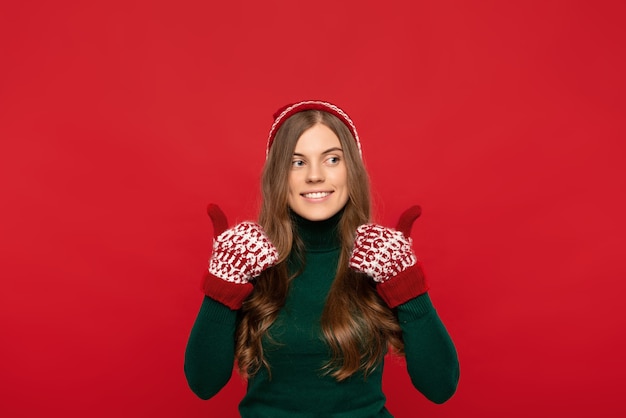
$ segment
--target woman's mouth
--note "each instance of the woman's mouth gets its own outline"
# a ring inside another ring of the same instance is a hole
[[[333,192],[312,192],[308,193],[303,193],[301,194],[304,198],[309,199],[317,200],[318,199],[322,199],[330,195]]]

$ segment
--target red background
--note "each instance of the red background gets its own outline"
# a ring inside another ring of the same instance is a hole
[[[625,69],[624,1],[322,1],[310,2],[111,1],[5,2],[0,7],[0,253],[2,284],[0,295],[0,414],[5,417],[30,417],[53,413],[74,417],[185,417],[232,416],[245,387],[236,376],[214,400],[200,401],[188,390],[182,370],[185,343],[202,298],[198,285],[211,248],[211,225],[204,211],[208,202],[220,203],[232,222],[254,217],[258,204],[258,183],[272,112],[286,103],[306,98],[322,98],[341,105],[356,121],[375,192],[378,221],[391,225],[404,208],[420,203],[424,213],[413,228],[414,244],[430,278],[432,299],[458,347],[462,374],[457,394],[446,405],[432,405],[411,388],[402,364],[391,360],[384,376],[389,408],[398,417],[552,417],[623,416],[624,332],[625,167],[624,79]]]

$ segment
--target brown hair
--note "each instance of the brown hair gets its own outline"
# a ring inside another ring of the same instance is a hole
[[[400,329],[395,315],[376,293],[372,280],[349,269],[348,263],[353,244],[355,230],[359,225],[369,222],[371,206],[368,177],[354,138],[346,126],[335,116],[323,111],[309,110],[293,114],[279,129],[267,159],[262,176],[262,204],[259,216],[259,222],[278,251],[280,257],[277,264],[263,273],[256,281],[254,291],[242,306],[241,317],[236,334],[236,357],[241,375],[252,376],[264,365],[270,372],[270,367],[263,354],[262,339],[277,316],[286,299],[291,279],[287,267],[287,258],[292,251],[303,255],[303,245],[294,229],[288,207],[288,179],[293,154],[297,141],[306,130],[317,124],[323,124],[330,128],[340,140],[346,164],[349,198],[339,223],[341,250],[337,272],[327,298],[321,320],[321,326],[324,338],[331,349],[332,357],[323,370],[340,381],[349,377],[361,369],[367,375],[383,357],[389,344],[401,355],[403,351]]]

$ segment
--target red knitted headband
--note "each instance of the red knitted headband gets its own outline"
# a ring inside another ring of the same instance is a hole
[[[359,137],[354,124],[348,115],[341,109],[335,105],[327,102],[321,101],[310,100],[284,106],[274,113],[274,122],[269,133],[266,152],[266,158],[273,143],[277,131],[288,118],[296,113],[308,110],[320,110],[332,114],[340,119],[348,128],[352,134],[356,142],[360,156],[361,154],[361,147]]]

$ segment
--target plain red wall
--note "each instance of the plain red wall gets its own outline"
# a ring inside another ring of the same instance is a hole
[[[625,67],[624,1],[322,1],[310,2],[111,1],[5,2],[0,7],[0,271],[0,416],[31,417],[52,413],[70,417],[232,417],[245,387],[237,376],[211,401],[198,400],[187,387],[182,368],[185,343],[202,298],[198,285],[210,252],[211,226],[204,210],[208,202],[220,203],[232,222],[254,217],[258,203],[258,182],[272,112],[287,102],[318,97],[338,103],[352,116],[359,130],[376,197],[378,221],[392,225],[405,207],[420,203],[424,213],[412,229],[416,249],[431,280],[433,299],[458,348],[462,375],[457,394],[445,405],[432,405],[411,388],[401,362],[391,360],[384,376],[389,408],[398,417],[553,417],[623,416],[624,335],[625,161],[624,82]]]

